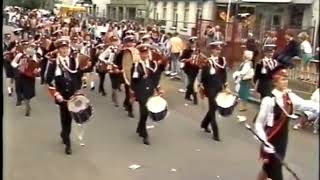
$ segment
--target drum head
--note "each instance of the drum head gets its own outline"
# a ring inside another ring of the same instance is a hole
[[[133,64],[134,63],[139,61],[139,51],[135,48],[132,48],[124,50],[122,60],[122,65],[124,78],[127,84],[129,85],[131,81],[131,71]]]
[[[217,96],[215,100],[216,100],[216,102],[219,107],[226,108],[232,107],[235,104],[236,98],[237,97],[231,94],[229,94],[225,92],[219,92]]]
[[[86,109],[89,105],[90,102],[88,98],[87,98],[83,95],[76,95],[74,96],[69,100],[67,104],[68,106],[69,111],[74,112],[76,113]]]
[[[167,109],[167,104],[166,100],[159,96],[154,96],[150,98],[149,99],[146,105],[149,112],[154,113],[159,113]]]

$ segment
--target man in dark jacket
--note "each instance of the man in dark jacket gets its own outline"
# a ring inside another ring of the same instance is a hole
[[[287,44],[285,47],[279,54],[275,55],[275,59],[286,67],[292,68],[294,67],[294,63],[292,59],[293,57],[298,56],[299,56],[299,44],[294,38],[293,32],[289,31],[286,31],[285,36],[286,42],[287,40]]]

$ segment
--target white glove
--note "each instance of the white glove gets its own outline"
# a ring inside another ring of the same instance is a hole
[[[269,146],[265,146],[264,144],[263,150],[268,153],[271,154],[275,153],[275,149],[273,145],[268,142],[265,143]]]
[[[58,102],[62,102],[64,100],[62,96],[59,94],[60,95],[56,95],[55,97]]]
[[[235,81],[240,74],[239,71],[235,71],[232,76]]]

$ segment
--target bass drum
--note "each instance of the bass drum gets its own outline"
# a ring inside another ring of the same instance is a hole
[[[126,83],[126,84],[130,85],[131,79],[131,70],[133,66],[134,63],[139,62],[140,57],[139,52],[136,48],[129,48],[124,50],[123,51],[122,62],[123,76]]]
[[[146,106],[149,112],[149,115],[153,121],[157,122],[163,120],[167,115],[168,110],[167,101],[160,96],[153,96],[148,99]]]
[[[218,93],[215,99],[217,105],[217,109],[221,116],[227,117],[231,115],[232,115],[233,112],[235,107],[237,104],[237,96],[233,95],[233,94],[223,91],[219,93]]]

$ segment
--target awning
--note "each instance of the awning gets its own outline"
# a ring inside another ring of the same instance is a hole
[[[290,3],[293,1],[291,0],[242,0],[240,2],[256,3]]]
[[[242,3],[286,3],[290,4],[288,3],[297,4],[312,4],[314,0],[231,0],[231,3],[237,3],[235,2]],[[216,3],[222,3],[224,4],[229,3],[229,0],[216,0]]]
[[[295,4],[311,4],[316,0],[292,0],[292,3]]]

